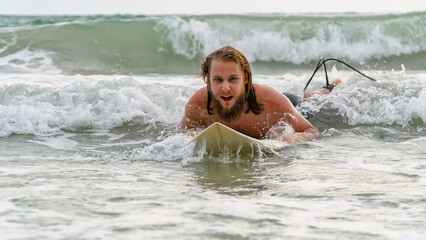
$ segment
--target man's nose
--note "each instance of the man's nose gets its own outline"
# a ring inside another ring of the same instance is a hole
[[[230,84],[226,81],[224,81],[222,85],[222,91],[225,91],[223,92],[228,91],[230,90]]]

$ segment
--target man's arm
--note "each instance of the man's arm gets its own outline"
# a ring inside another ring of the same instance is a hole
[[[281,121],[285,122],[291,126],[294,129],[294,133],[285,135],[279,138],[278,140],[284,141],[291,145],[304,142],[309,140],[313,140],[319,136],[317,131],[313,125],[301,115],[288,98],[279,92],[268,86],[264,86],[270,90],[265,89],[268,96],[268,100],[271,105],[275,106],[274,108],[275,116],[274,120],[275,124]]]
[[[205,93],[208,90],[204,87],[197,91],[189,100],[185,107],[185,112],[180,124],[182,129],[191,134],[193,133],[195,129],[203,127],[207,127],[207,126],[204,120],[206,113],[207,115],[206,107],[202,105],[207,101],[203,98],[206,98]]]
[[[297,132],[283,136],[278,140],[286,142],[290,145],[294,145],[300,143],[304,143],[302,142],[313,140],[319,137],[319,135],[316,129],[314,128],[309,128],[302,132]]]
[[[291,145],[300,143],[318,138],[319,135],[315,127],[298,112],[296,108],[292,106],[290,101],[291,106],[289,107],[290,111],[284,115],[283,120],[289,124],[294,129],[294,133],[285,135],[280,138],[281,141],[284,141]]]
[[[182,129],[187,130],[189,130],[201,127],[203,124],[203,122],[199,119],[197,119],[197,117],[199,118],[199,114],[201,111],[202,110],[195,105],[188,102],[186,106],[185,107],[185,113],[182,119],[180,124]],[[198,108],[198,112],[197,110]]]

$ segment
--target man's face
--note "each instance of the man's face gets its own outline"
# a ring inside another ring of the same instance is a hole
[[[246,81],[244,79],[240,66],[235,62],[232,61],[212,60],[209,78],[209,89],[211,92],[213,100],[213,106],[220,117],[221,116],[224,120],[231,121],[236,119],[242,112],[244,105],[244,94]]]

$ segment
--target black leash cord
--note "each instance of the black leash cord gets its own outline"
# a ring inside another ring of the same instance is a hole
[[[329,89],[331,92],[331,90],[334,86],[333,84],[329,84],[328,75],[326,68],[326,62],[331,60],[336,61],[343,64],[348,67],[357,72],[363,76],[373,81],[377,81],[377,80],[366,75],[353,67],[345,62],[342,62],[344,61],[338,59],[332,58],[325,59],[325,60],[321,58],[318,63],[312,75],[308,81],[303,91],[304,92],[306,90],[313,78],[316,73],[323,64],[325,72],[326,80],[326,86],[325,88]]]

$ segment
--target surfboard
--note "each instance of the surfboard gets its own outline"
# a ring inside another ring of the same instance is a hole
[[[190,142],[194,142],[197,146],[205,146],[206,150],[215,151],[220,150],[224,148],[231,149],[235,149],[239,151],[247,151],[259,150],[259,148],[270,148],[276,150],[286,145],[285,143],[277,141],[269,140],[262,140],[256,139],[247,135],[243,134],[220,123],[216,122],[205,129],[200,133],[193,138]]]

